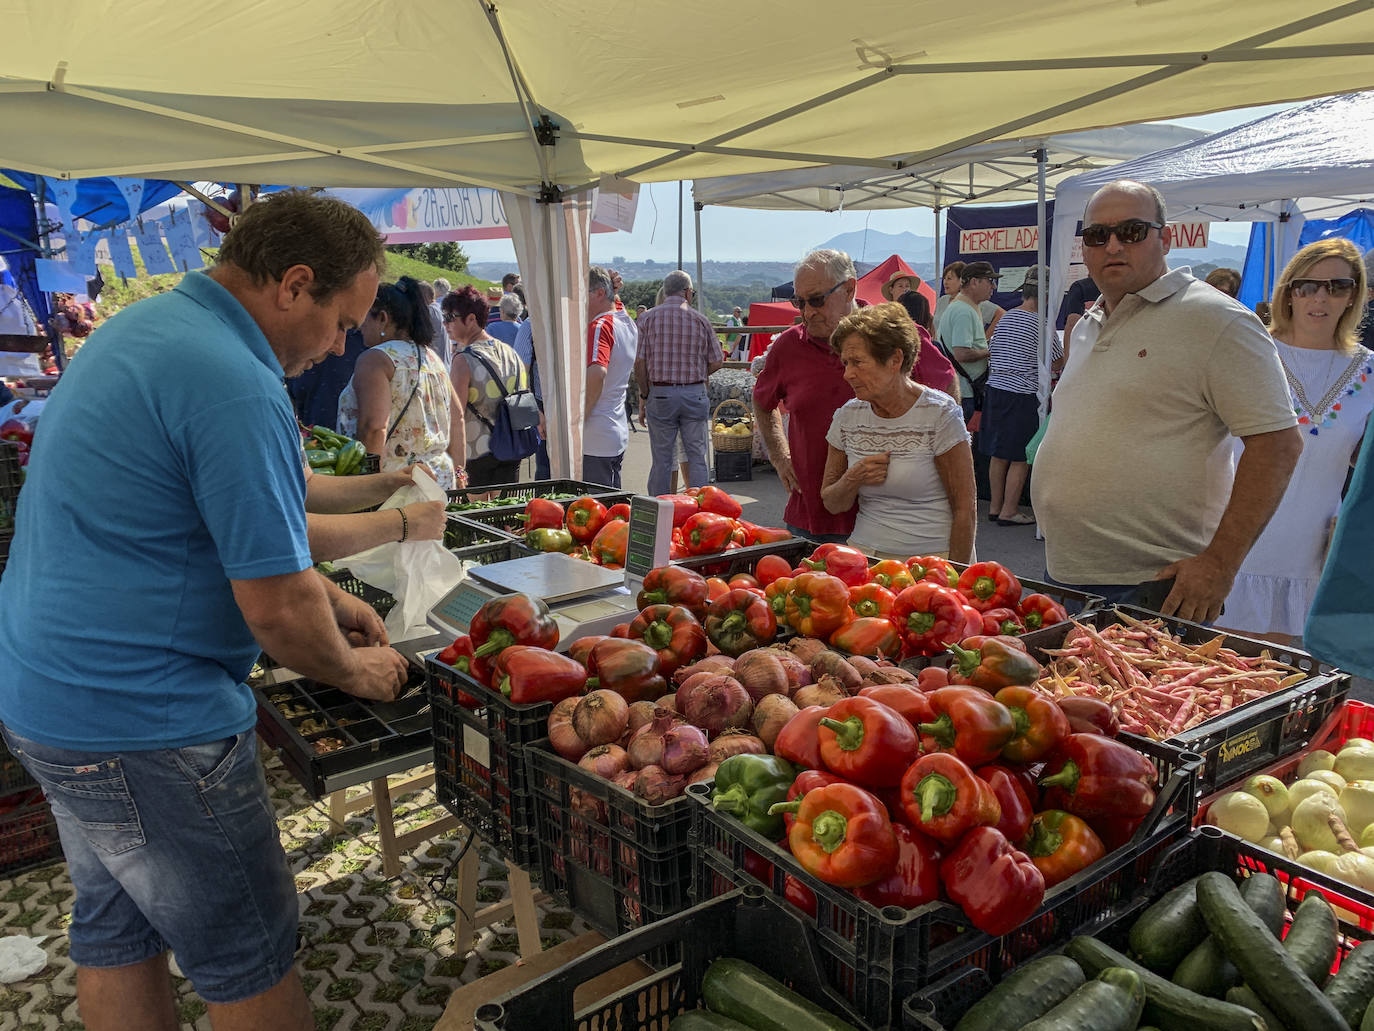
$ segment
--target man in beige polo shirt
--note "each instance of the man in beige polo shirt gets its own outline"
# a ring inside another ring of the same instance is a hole
[[[1168,270],[1164,199],[1150,186],[1121,179],[1102,188],[1090,200],[1083,219],[1084,263],[1103,295],[1075,327],[1067,365],[1054,395],[1054,411],[1033,469],[1032,498],[1047,544],[1047,571],[1053,580],[1119,601],[1132,599],[1147,582],[1174,580],[1159,611],[1202,622],[1215,621],[1243,559],[1280,501],[1303,445],[1275,345],[1259,321],[1238,302],[1194,278],[1187,269]],[[1232,436],[1242,438],[1243,450],[1234,470],[1229,460]]]

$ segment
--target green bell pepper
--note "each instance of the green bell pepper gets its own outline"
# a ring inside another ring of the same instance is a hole
[[[796,770],[787,760],[771,755],[739,754],[723,760],[717,769],[711,800],[712,807],[731,814],[746,826],[775,842],[782,836],[784,823],[782,815],[770,815],[769,810],[774,804],[786,801],[787,794],[796,776]]]
[[[334,469],[337,458],[337,451],[330,449],[307,449],[305,453],[306,460],[310,467],[316,470],[324,468]]]
[[[356,473],[361,466],[366,453],[364,445],[359,441],[353,440],[343,447],[339,449],[335,469],[337,475],[350,475]]]
[[[525,543],[536,550],[543,552],[556,552],[567,553],[572,550],[574,542],[571,533],[565,529],[538,528],[525,534]]]

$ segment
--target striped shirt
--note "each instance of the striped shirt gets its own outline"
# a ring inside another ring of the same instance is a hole
[[[683,297],[674,296],[647,311],[638,319],[639,351],[651,383],[691,384],[705,382],[709,364],[722,362],[722,347],[709,321],[699,312],[689,306]]]
[[[1040,323],[1037,313],[1018,308],[1007,311],[998,323],[989,344],[989,370],[988,387],[1019,394],[1037,394],[1039,381],[1038,358]],[[1053,355],[1056,360],[1062,356],[1062,346],[1057,332],[1053,340]]]

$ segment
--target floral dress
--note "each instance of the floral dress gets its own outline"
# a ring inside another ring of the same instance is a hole
[[[434,472],[438,485],[447,491],[456,488],[455,468],[448,453],[451,419],[450,412],[451,382],[442,362],[430,347],[417,347],[413,342],[392,340],[376,345],[375,349],[387,355],[395,369],[390,383],[391,397],[388,430],[399,414],[402,418],[386,439],[381,456],[381,471],[401,471],[410,463],[424,463]],[[338,432],[354,437],[357,432],[359,409],[354,383],[351,379],[339,399]]]

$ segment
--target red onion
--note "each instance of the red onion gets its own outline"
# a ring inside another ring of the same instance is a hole
[[[672,679],[674,683],[679,685],[683,683],[694,674],[703,672],[722,673],[730,673],[733,668],[735,660],[722,654],[715,654],[703,659],[692,665],[680,668],[674,672]]]
[[[787,694],[789,685],[788,678],[781,662],[775,653],[765,649],[756,649],[739,656],[732,674],[745,688],[754,704],[769,694]]]
[[[655,701],[655,707],[664,708],[674,712],[678,711],[676,705],[676,693],[664,695]]]
[[[716,677],[730,674],[724,674],[712,671],[702,671],[684,680],[679,687],[675,695],[675,708],[680,712],[685,712],[683,705],[683,700],[700,685],[710,682]]]
[[[727,730],[715,738],[709,746],[707,762],[716,764],[731,756],[739,754],[767,754],[768,750],[760,738],[744,730]]]
[[[755,732],[770,752],[778,735],[790,719],[798,713],[798,706],[785,696],[779,695],[771,695],[759,700],[755,708],[751,721]]]
[[[655,709],[653,721],[642,728],[633,735],[627,749],[629,764],[636,769],[641,769],[647,766],[661,764],[663,755],[663,738],[666,733],[681,722],[681,718],[671,711],[660,707]]]
[[[637,796],[652,805],[662,804],[681,795],[685,787],[686,777],[670,775],[660,766],[652,765],[640,770],[635,783],[634,791]]]
[[[700,728],[687,724],[679,724],[666,732],[662,739],[662,755],[661,766],[668,773],[674,775],[685,775],[698,769],[708,761],[708,744],[706,735]]]
[[[627,725],[627,732],[630,737],[641,727],[653,722],[656,703],[648,700],[636,702],[629,706]]]
[[[679,710],[690,722],[706,731],[709,736],[713,736],[728,728],[748,727],[753,710],[753,704],[745,688],[732,677],[718,674],[706,681],[681,688],[678,694]]]
[[[719,763],[709,763],[693,773],[687,779],[687,785],[711,781],[714,780]]]
[[[580,699],[576,696],[560,700],[554,707],[549,717],[548,730],[551,747],[562,757],[571,762],[577,762],[587,751],[588,745],[579,737],[572,724],[572,714]]]
[[[573,711],[572,724],[578,736],[589,746],[614,743],[625,733],[629,714],[629,705],[622,696],[610,690],[597,689],[582,697]]]
[[[628,768],[628,755],[626,750],[614,744],[606,744],[594,748],[585,754],[578,763],[579,767],[607,780],[611,779]]]
[[[776,650],[775,653],[783,669],[788,682],[788,694],[794,693],[796,689],[811,684],[813,680],[809,666],[788,650]]]
[[[608,815],[606,806],[603,802],[587,791],[575,788],[569,788],[569,804],[571,811],[583,820],[603,825],[608,823]]]
[[[612,781],[616,786],[628,791],[632,791],[639,775],[639,771],[634,769],[629,769],[615,776]]]

